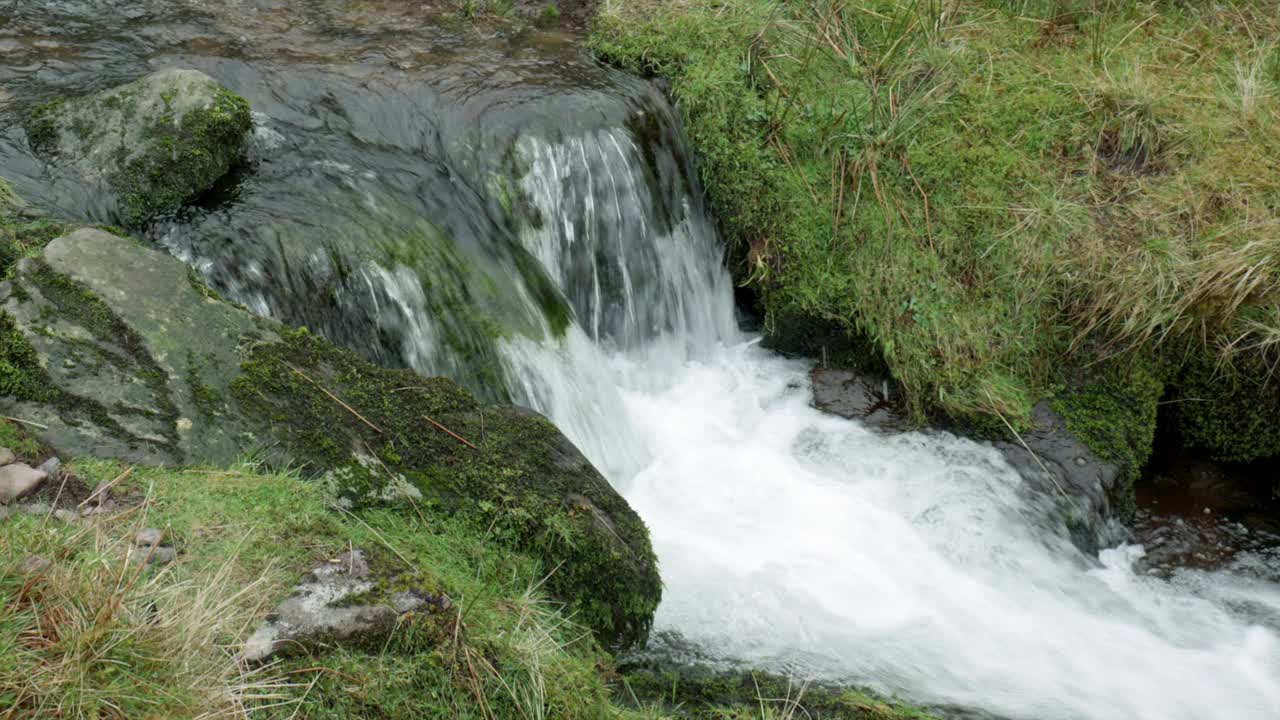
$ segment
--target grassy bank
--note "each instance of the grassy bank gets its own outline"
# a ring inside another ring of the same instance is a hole
[[[1072,395],[1112,384],[1131,389],[1133,397],[1111,398],[1153,427],[1159,397],[1185,405],[1181,424],[1189,441],[1238,460],[1280,451],[1280,429],[1273,420],[1239,426],[1231,415],[1274,404],[1275,384],[1267,384],[1280,344],[1280,49],[1280,7],[1274,2],[1108,2],[1104,0],[674,0],[603,4],[590,42],[610,62],[668,80],[699,156],[705,185],[729,240],[735,273],[760,294],[770,326],[835,326],[882,358],[903,387],[918,418],[935,412],[987,428],[1020,423],[1037,400],[1054,396],[1070,412]],[[1142,447],[1118,453],[1140,462]],[[1091,418],[1067,415],[1082,428]]]
[[[798,718],[811,701],[797,688],[786,697],[722,691],[713,699],[688,698],[684,681],[664,682],[658,698],[641,683],[634,693],[590,633],[544,594],[548,570],[532,556],[506,550],[475,526],[429,508],[341,510],[318,484],[249,464],[227,468],[156,469],[89,460],[71,463],[71,480],[44,488],[31,501],[74,510],[99,483],[112,482],[113,511],[70,523],[49,512],[16,512],[0,522],[0,718],[245,718],[282,719],[424,718],[459,719],[616,718],[620,720]],[[371,644],[331,644],[258,668],[236,660],[239,645],[305,572],[352,547],[364,549],[377,564],[452,602],[449,609],[406,616],[388,639]],[[818,717],[877,720],[924,717],[917,712],[846,691],[812,693],[822,704]],[[161,529],[179,551],[175,563],[149,569],[136,560],[143,552],[128,542],[135,532],[148,527]],[[0,444],[33,461],[46,453],[13,424],[0,419]]]

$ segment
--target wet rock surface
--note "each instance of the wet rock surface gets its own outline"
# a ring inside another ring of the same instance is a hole
[[[38,433],[45,443],[73,455],[96,455],[154,464],[190,462],[231,463],[251,445],[240,424],[226,413],[226,395],[242,357],[237,348],[275,336],[248,313],[214,299],[190,280],[186,266],[174,258],[143,248],[137,242],[94,229],[81,229],[50,242],[41,259],[20,262],[16,278],[0,285],[0,308],[12,318],[36,354],[36,362],[48,378],[31,377],[26,391],[0,401],[0,406],[48,427]]]
[[[1095,545],[1102,525],[1111,514],[1110,495],[1116,488],[1121,473],[1118,467],[1099,458],[1068,431],[1065,420],[1044,401],[1034,406],[1032,418],[1033,429],[1020,435],[1020,442],[997,442],[993,445],[1003,454],[1006,460],[1022,477],[1030,490],[1045,498],[1052,498],[1061,505],[1076,540],[1086,545]]]
[[[138,225],[157,214],[175,210],[224,176],[240,154],[251,123],[248,104],[199,71],[173,68],[156,72],[128,84],[83,97],[51,101],[39,107],[28,119],[27,130],[30,143],[107,195],[116,210],[116,217],[125,224]]]
[[[406,614],[418,611],[444,610],[453,606],[446,596],[434,595],[418,589],[410,589],[374,599],[379,584],[372,576],[366,554],[357,548],[313,569],[247,641],[241,655],[249,662],[263,662],[279,655],[295,654],[337,643],[376,643],[386,638]]]
[[[1069,432],[1064,419],[1044,401],[1033,408],[1033,428],[1014,441],[999,441],[992,444],[1025,481],[1027,490],[1035,495],[1042,505],[1049,504],[1049,515],[1066,518],[1076,543],[1093,550],[1103,538],[1113,539],[1115,528],[1106,527],[1111,511],[1110,494],[1116,490],[1120,475],[1118,466],[1102,460]],[[817,409],[860,422],[871,429],[887,432],[899,432],[911,429],[902,408],[897,404],[889,381],[846,369],[817,367],[810,372],[812,391],[811,404]]]
[[[812,370],[810,374],[813,406],[822,411],[859,421],[874,429],[889,431],[900,431],[908,429],[908,424],[887,380],[844,369],[819,367]]]
[[[1240,565],[1255,574],[1280,579],[1280,499],[1271,494],[1274,484],[1280,480],[1280,461],[1244,464],[1214,462],[1183,448],[1162,448],[1136,488],[1138,507],[1133,529],[1133,540],[1144,547],[1143,566],[1159,575],[1169,575],[1185,568],[1212,570]]]

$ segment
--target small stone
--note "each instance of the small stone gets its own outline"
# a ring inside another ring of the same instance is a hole
[[[84,506],[80,511],[81,515],[86,517],[99,514],[106,514],[112,512],[116,509],[116,503],[109,499],[108,501],[101,504],[90,503]]]
[[[68,523],[73,523],[78,521],[80,516],[74,510],[66,509],[56,509],[52,516],[61,521]]]
[[[147,547],[159,545],[164,537],[162,531],[154,528],[145,528],[136,532],[133,539],[134,544],[141,547]]]
[[[35,490],[49,475],[45,472],[34,469],[25,464],[15,463],[0,468],[0,504],[7,504]]]
[[[44,472],[48,475],[51,476],[55,475],[61,466],[61,460],[56,456],[52,456],[37,467],[37,470]]]
[[[0,521],[7,519],[11,512],[8,506],[0,505]]]
[[[392,599],[392,603],[398,613],[404,614],[424,608],[429,604],[433,604],[433,598],[419,590],[412,589],[396,594]]]
[[[0,447],[0,467],[15,462],[16,457],[12,450],[4,447]]]
[[[48,560],[38,555],[30,555],[24,561],[22,567],[24,574],[31,575],[39,574],[45,571],[51,564]]]
[[[171,547],[154,547],[149,550],[149,556],[147,559],[148,564],[153,565],[163,565],[171,563],[175,561],[177,557],[177,550]]]

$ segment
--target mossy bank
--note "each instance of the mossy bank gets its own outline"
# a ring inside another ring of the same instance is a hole
[[[609,4],[596,20],[590,43],[609,62],[668,81],[700,158],[701,173],[728,240],[734,274],[759,297],[771,335],[811,337],[794,327],[835,328],[830,341],[815,355],[883,363],[901,385],[917,419],[942,416],[985,433],[1025,427],[1034,403],[1051,397],[1074,431],[1133,476],[1150,450],[1158,402],[1179,403],[1185,440],[1223,458],[1250,459],[1276,453],[1278,384],[1268,381],[1280,343],[1280,172],[1280,55],[1271,39],[1280,29],[1275,3],[903,1],[774,3],[757,0]]]

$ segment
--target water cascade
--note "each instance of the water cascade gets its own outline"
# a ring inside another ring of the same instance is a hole
[[[807,363],[778,357],[732,326],[732,294],[705,211],[693,195],[681,202],[682,221],[663,223],[643,164],[614,129],[549,145],[527,140],[521,147],[532,158],[524,186],[541,216],[558,219],[522,236],[572,301],[581,326],[560,344],[503,348],[523,397],[556,420],[612,477],[650,527],[667,586],[656,626],[718,659],[830,679],[853,680],[920,700],[984,709],[1013,718],[1266,718],[1280,714],[1280,588],[1257,576],[1246,557],[1222,572],[1183,571],[1167,582],[1135,571],[1143,549],[1125,545],[1087,556],[1021,487],[1022,481],[994,449],[943,433],[879,434],[808,406]],[[638,472],[620,474],[615,459],[638,455],[648,461]]]
[[[0,101],[0,156],[17,191],[61,212],[101,222],[97,209],[47,176],[9,115],[18,104],[135,76],[158,64],[198,67],[247,97],[259,115],[254,147],[238,180],[187,212],[151,227],[151,238],[191,264],[215,289],[265,315],[308,326],[381,362],[456,376],[477,391],[526,403],[549,415],[622,491],[651,528],[666,587],[654,634],[709,660],[866,685],[920,702],[1039,720],[1269,720],[1280,716],[1280,584],[1275,561],[1246,555],[1222,570],[1182,570],[1165,579],[1142,573],[1138,545],[1084,554],[993,449],[940,432],[884,435],[808,407],[807,363],[774,355],[736,325],[731,280],[674,113],[654,87],[597,64],[570,44],[502,41],[442,31],[388,9],[355,34],[344,4],[265,3],[253,17],[182,3],[129,3],[132,20],[151,28],[44,19],[36,10],[15,10],[12,22],[29,35],[75,33],[76,54],[37,44],[16,44]]]

